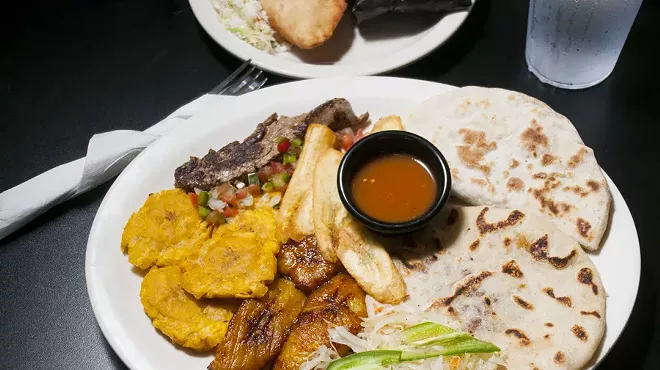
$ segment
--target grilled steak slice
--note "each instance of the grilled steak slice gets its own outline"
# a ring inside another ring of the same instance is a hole
[[[346,99],[337,98],[328,101],[315,108],[310,112],[293,117],[281,116],[274,114],[258,125],[254,132],[241,143],[235,141],[216,151],[211,149],[203,158],[193,157],[187,162],[175,170],[175,186],[191,192],[195,188],[207,190],[219,184],[239,178],[264,166],[281,154],[277,150],[277,138],[282,137],[290,139],[303,137],[308,126],[312,123],[324,124],[334,130],[361,125],[369,118],[367,113],[357,117],[354,113],[350,104]]]

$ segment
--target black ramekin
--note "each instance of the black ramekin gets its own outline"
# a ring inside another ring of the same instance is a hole
[[[337,179],[339,193],[342,203],[352,216],[371,230],[385,234],[405,234],[416,230],[426,225],[445,205],[449,196],[451,187],[451,178],[449,166],[443,155],[432,143],[417,135],[406,131],[383,131],[366,136],[353,145],[344,156],[340,164]],[[361,167],[374,158],[386,154],[406,154],[416,158],[425,164],[434,177],[437,187],[436,197],[433,203],[426,212],[414,219],[404,222],[397,222],[393,223],[380,221],[369,216],[358,208],[353,198],[351,189],[353,177]]]

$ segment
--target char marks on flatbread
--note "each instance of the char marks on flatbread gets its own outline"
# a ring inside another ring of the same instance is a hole
[[[539,369],[581,369],[591,358],[600,344],[605,328],[605,294],[596,268],[577,242],[559,230],[545,218],[523,210],[483,207],[467,207],[449,206],[433,222],[431,226],[400,242],[395,262],[405,279],[408,289],[409,299],[406,304],[413,307],[419,306],[429,314],[438,315],[440,322],[458,330],[470,332],[477,338],[491,342],[500,347],[509,369],[528,369],[531,362]],[[479,248],[469,248],[477,242]]]
[[[541,102],[523,94],[501,89],[464,87],[428,99],[404,122],[406,129],[431,140],[443,153],[451,166],[453,194],[471,204],[532,210],[547,217],[561,230],[576,240],[587,250],[597,250],[607,226],[611,197],[606,180],[590,148],[584,145],[578,133],[569,120]]]

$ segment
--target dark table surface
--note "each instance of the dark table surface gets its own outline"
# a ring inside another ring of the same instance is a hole
[[[186,0],[50,0],[4,5],[0,20],[0,192],[57,165],[84,156],[88,139],[95,133],[118,129],[145,129],[175,109],[212,88],[241,63],[214,43],[197,24]],[[588,146],[593,147],[600,163],[623,193],[635,220],[642,249],[642,276],[638,298],[627,328],[600,368],[605,369],[660,369],[660,312],[658,305],[658,209],[660,205],[660,170],[658,150],[660,104],[658,62],[660,3],[647,0],[643,4],[617,66],[609,78],[596,87],[580,91],[560,90],[543,85],[526,70],[524,50],[528,1],[518,0],[479,1],[465,24],[449,42],[422,60],[390,75],[430,80],[457,85],[477,84],[518,90],[541,99],[573,121]],[[84,260],[87,237],[96,211],[111,183],[107,184],[54,208],[0,242],[0,369],[122,369],[126,368],[105,340],[95,320],[85,287]],[[285,78],[273,77],[269,84],[287,82]]]

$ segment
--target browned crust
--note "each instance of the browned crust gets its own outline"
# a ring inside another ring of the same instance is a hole
[[[548,235],[546,234],[541,237],[528,246],[528,250],[532,255],[535,260],[540,261],[544,260],[548,261],[551,265],[557,269],[563,269],[570,263],[573,258],[577,256],[577,251],[573,249],[567,256],[563,257],[554,257],[548,255]]]
[[[535,119],[532,119],[531,126],[524,130],[520,137],[521,141],[523,145],[528,151],[533,152],[537,149],[537,146],[548,148],[548,138],[543,132],[543,127],[539,125]]]
[[[483,271],[478,274],[470,277],[464,282],[456,285],[454,293],[452,296],[436,299],[431,306],[430,309],[435,309],[450,306],[455,299],[462,295],[467,295],[475,291],[481,284],[483,280],[493,275],[493,273],[489,271]]]
[[[572,307],[572,301],[570,297],[566,296],[557,297],[554,292],[554,288],[544,288],[543,291],[546,294],[550,297],[556,300],[560,303],[568,307]]]
[[[571,328],[571,332],[579,339],[586,342],[588,339],[588,335],[584,327],[583,327],[579,325],[575,325]]]
[[[601,317],[601,316],[599,312],[594,310],[595,311],[580,311],[581,315],[588,316],[593,316],[600,319]]]
[[[590,232],[591,227],[592,227],[590,223],[586,220],[582,218],[577,218],[576,223],[577,231],[578,229],[579,234],[589,240],[590,240],[594,239]]]
[[[568,162],[568,167],[572,169],[577,167],[584,160],[584,156],[588,153],[587,149],[585,147],[581,147],[575,155],[571,156]]]
[[[509,336],[514,336],[519,339],[519,342],[521,346],[528,346],[532,343],[531,342],[529,338],[522,330],[514,328],[510,328],[505,330],[505,334]]]
[[[506,228],[514,225],[521,221],[524,215],[521,211],[515,210],[510,213],[506,220],[502,220],[494,223],[490,223],[486,222],[485,218],[485,214],[489,209],[488,207],[484,207],[477,217],[476,221],[476,225],[481,235],[482,235],[499,230],[502,230]]]
[[[523,181],[519,178],[515,177],[511,177],[507,182],[506,186],[509,191],[514,191],[519,192],[523,190],[525,185]]]
[[[514,259],[510,261],[505,263],[502,267],[502,272],[515,278],[522,278],[524,275],[519,266]]]
[[[522,298],[516,295],[513,295],[512,298],[514,302],[524,309],[529,310],[533,310],[534,308],[533,304],[530,303],[526,301]]]
[[[491,170],[490,166],[481,163],[486,153],[494,150],[498,147],[495,141],[488,142],[486,139],[486,133],[483,131],[470,130],[468,129],[462,128],[457,132],[462,135],[464,144],[456,146],[458,158],[468,167],[482,171],[484,174],[489,175]]]
[[[542,166],[546,166],[552,164],[556,159],[556,157],[550,154],[546,153],[541,157],[541,164]]]
[[[593,274],[591,269],[589,268],[582,268],[578,273],[577,278],[579,282],[586,285],[590,285],[594,294],[594,295],[598,295],[598,287],[593,281]]]

